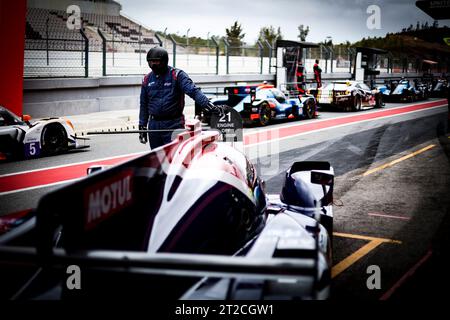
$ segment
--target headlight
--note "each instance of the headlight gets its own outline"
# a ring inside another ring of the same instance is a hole
[[[258,112],[258,108],[256,107],[252,107],[251,111],[254,112]]]

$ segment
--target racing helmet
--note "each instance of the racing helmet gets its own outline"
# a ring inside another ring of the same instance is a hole
[[[160,47],[153,47],[148,51],[147,55],[147,59],[149,66],[152,70],[154,72],[157,74],[161,74],[165,71],[166,71],[168,64],[168,54],[166,50],[164,48]]]
[[[288,205],[293,206],[304,209],[309,208],[316,208],[317,201],[307,183],[303,181],[300,177],[296,177],[301,173],[298,172],[291,174],[287,172],[282,190],[280,196],[280,200],[284,203]]]

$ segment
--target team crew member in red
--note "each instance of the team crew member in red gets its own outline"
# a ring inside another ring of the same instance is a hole
[[[155,47],[150,49],[147,55],[147,61],[152,71],[144,77],[141,89],[140,100],[139,125],[139,130],[147,130],[155,130],[149,134],[150,140],[150,147],[153,149],[171,142],[172,134],[174,130],[184,128],[184,116],[183,111],[185,104],[184,97],[186,93],[189,96],[199,105],[208,112],[218,114],[226,113],[227,110],[225,106],[213,105],[209,100],[193,82],[187,74],[182,70],[168,66],[168,54],[166,50],[160,47]],[[140,133],[139,139],[141,143],[146,144],[148,141],[148,133]]]
[[[301,95],[305,94],[305,82],[304,69],[303,65],[300,61],[297,67],[296,77],[297,79],[297,85],[296,83],[298,94]]]
[[[322,86],[321,76],[322,70],[319,65],[319,61],[320,60],[316,59],[313,68],[315,79],[315,80],[317,84],[317,88],[321,88]]]

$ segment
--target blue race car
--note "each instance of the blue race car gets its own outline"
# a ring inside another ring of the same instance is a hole
[[[394,82],[394,81],[378,88],[383,95],[383,100],[391,102],[401,102],[403,101],[412,102],[420,100],[424,100],[428,98],[428,89],[426,85],[421,83],[412,82],[409,80],[403,79],[397,82],[399,83]]]
[[[439,79],[435,81],[431,84],[430,95],[430,97],[444,98],[447,97],[447,92],[449,89],[449,85],[447,80],[445,79]]]
[[[228,96],[225,98],[220,98],[212,99],[211,102],[216,105],[227,105],[232,107],[239,112],[243,120],[244,124],[254,124],[262,126],[268,125],[273,119],[292,119],[303,118],[310,119],[317,116],[317,106],[316,99],[311,95],[300,95],[290,98],[286,97],[284,93],[272,85],[265,84],[259,85],[247,85],[227,87],[223,91]]]

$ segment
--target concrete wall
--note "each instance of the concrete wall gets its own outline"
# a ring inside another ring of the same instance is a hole
[[[109,77],[70,79],[28,79],[24,80],[24,93],[23,97],[24,101],[23,112],[36,118],[40,117],[84,114],[88,113],[106,111],[130,109],[138,107],[142,77],[138,76],[122,76],[118,77]],[[263,81],[274,82],[274,75],[268,75],[252,74],[250,75],[225,75],[221,76],[211,75],[192,75],[191,77],[195,83],[205,91],[211,91],[212,88],[234,85],[240,82],[255,83],[260,83]],[[186,106],[192,106],[193,102],[190,98],[186,97]]]
[[[96,112],[131,109],[138,108],[142,76],[117,76],[111,77],[60,79],[24,79],[23,110],[24,114],[28,114],[35,118],[52,116],[76,115]],[[264,81],[275,83],[275,74],[234,74],[232,75],[191,75],[192,80],[206,93],[216,92],[220,94],[224,92],[220,88],[245,82],[249,84],[260,83]],[[352,79],[352,75],[348,73],[322,73],[323,82]],[[420,78],[421,74],[412,73],[406,74],[394,74],[380,73],[379,79],[399,78],[403,76],[410,78]],[[186,96],[186,108],[193,107],[194,103],[190,98]],[[309,81],[313,80],[313,73],[306,76]]]

